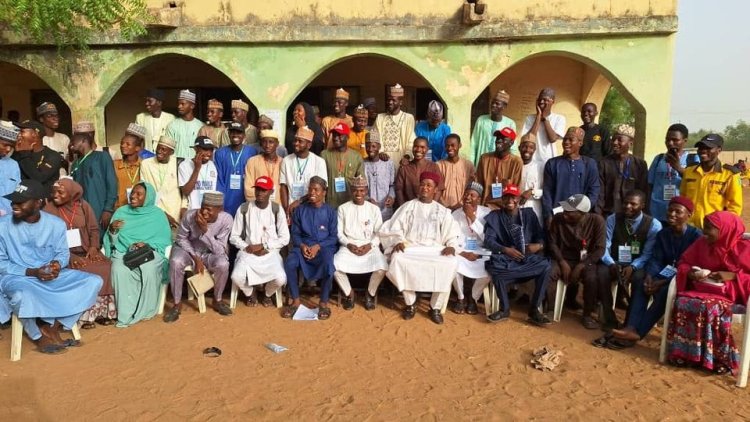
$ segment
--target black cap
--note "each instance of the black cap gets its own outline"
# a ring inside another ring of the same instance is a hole
[[[13,192],[4,196],[4,198],[9,200],[14,203],[21,203],[30,200],[34,200],[43,199],[47,197],[46,191],[41,183],[32,179],[23,179],[17,186]]]
[[[213,142],[209,137],[205,136],[199,136],[195,139],[194,146],[195,147],[196,147],[204,149],[213,149],[215,148],[215,144]]]
[[[227,130],[230,131],[237,131],[244,132],[245,129],[243,127],[241,123],[237,122],[232,122],[227,126]]]
[[[35,130],[41,135],[45,133],[45,129],[43,125],[39,122],[35,120],[26,120],[16,125],[21,129],[33,129]]]
[[[699,142],[694,145],[699,148],[702,144],[707,147],[710,148],[722,147],[724,142],[723,138],[717,134],[708,134],[702,138]]]
[[[146,97],[149,98],[153,98],[159,101],[164,101],[165,94],[163,90],[154,88],[147,90]]]

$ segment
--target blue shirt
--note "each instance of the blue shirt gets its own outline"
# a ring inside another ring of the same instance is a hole
[[[558,206],[560,202],[575,194],[585,194],[591,202],[592,206],[597,203],[600,190],[600,179],[597,164],[592,158],[582,156],[575,161],[559,155],[548,160],[544,167],[544,172],[542,204],[543,217],[545,221],[553,215],[552,210]]]
[[[650,201],[650,215],[661,221],[665,221],[669,200],[664,200],[664,185],[675,185],[675,196],[679,195],[679,189],[682,178],[680,174],[675,170],[671,168],[665,159],[663,153],[656,156],[653,160],[648,173],[648,184],[652,186],[652,191]],[[700,163],[697,154],[684,151],[679,158],[680,165],[684,168],[690,165]]]
[[[415,135],[418,137],[425,137],[428,141],[428,149],[432,151],[432,155],[427,157],[431,161],[436,162],[447,157],[447,153],[445,151],[445,139],[451,132],[450,126],[444,122],[440,123],[437,128],[432,129],[427,121],[420,121],[415,127]]]
[[[224,210],[231,215],[235,215],[238,208],[245,201],[244,190],[245,167],[248,160],[257,154],[256,148],[248,145],[243,145],[242,150],[238,152],[234,152],[230,146],[225,146],[217,150],[214,155],[214,163],[217,169],[217,190],[224,194]]]
[[[648,263],[652,256],[653,250],[657,235],[662,228],[661,224],[657,219],[653,219],[651,226],[648,231],[646,241],[641,252],[640,256],[634,259],[630,265],[635,269],[641,269]],[[609,266],[616,263],[610,254],[615,225],[616,214],[612,214],[606,218],[606,233],[605,252],[601,262]],[[634,232],[638,230],[643,219],[643,212],[632,221],[632,228]]]
[[[687,248],[702,236],[702,231],[696,227],[688,225],[682,235],[676,236],[671,228],[665,226],[656,236],[652,257],[646,265],[646,272],[654,278],[666,279],[658,274],[668,265],[676,267],[676,263]]]
[[[17,162],[8,156],[0,157],[0,215],[12,214],[11,202],[3,197],[4,196],[14,191],[21,179],[20,169]]]

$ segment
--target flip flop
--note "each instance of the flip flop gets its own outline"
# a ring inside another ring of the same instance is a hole
[[[627,348],[633,347],[635,345],[634,341],[623,340],[621,339],[612,338],[605,343],[605,347],[612,350],[621,350]]]
[[[281,316],[284,318],[290,319],[293,318],[293,317],[296,312],[299,306],[289,305],[285,307],[284,307],[282,311]]]
[[[605,348],[607,344],[608,341],[612,338],[612,334],[605,334],[605,335],[598,338],[592,341],[592,345],[599,348]]]
[[[326,320],[330,318],[331,314],[331,309],[327,307],[319,307],[318,318],[320,320]]]

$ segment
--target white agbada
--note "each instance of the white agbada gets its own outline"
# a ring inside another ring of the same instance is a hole
[[[543,178],[544,166],[541,162],[532,160],[528,164],[524,164],[522,171],[521,186],[522,193],[530,189],[533,190],[532,195],[521,207],[524,208],[532,208],[540,221],[543,221],[542,216],[542,205],[541,200],[543,192]]]
[[[390,263],[387,274],[388,277],[400,291],[449,292],[456,274],[457,262],[456,255],[443,256],[439,253],[446,247],[458,248],[459,229],[449,210],[436,201],[427,204],[415,199],[407,202],[397,209],[393,217],[384,224],[380,232],[381,241],[390,257]],[[406,246],[405,252],[391,253],[393,246],[404,241]]]
[[[456,209],[452,214],[453,218],[457,223],[460,232],[458,240],[458,247],[456,252],[458,264],[457,272],[466,277],[477,279],[489,276],[484,266],[489,256],[482,256],[482,258],[474,261],[470,261],[458,254],[465,251],[481,254],[483,250],[484,232],[485,217],[492,211],[487,207],[479,205],[476,212],[476,218],[470,226],[463,208]],[[466,239],[474,238],[476,245],[472,246]]]
[[[310,179],[314,176],[319,176],[328,183],[327,170],[326,164],[324,159],[310,152],[307,157],[303,159],[299,159],[296,154],[290,154],[282,159],[279,175],[279,185],[286,185],[288,190],[288,198],[289,204],[307,194]]]
[[[379,207],[367,201],[360,205],[356,205],[352,200],[339,206],[338,211],[338,238],[341,245],[339,250],[334,256],[334,265],[337,271],[350,274],[358,274],[369,273],[379,270],[387,270],[388,266],[385,256],[379,249],[380,240],[377,234],[383,225],[382,217]],[[356,246],[371,245],[370,251],[365,255],[357,256],[345,246],[351,243]]]
[[[540,122],[536,135],[537,137],[537,148],[532,159],[534,161],[541,162],[543,166],[549,159],[559,155],[559,145],[561,145],[561,140],[551,143],[544,128]],[[547,119],[555,132],[562,138],[566,129],[566,120],[564,116],[551,112]],[[525,135],[532,127],[537,116],[533,114],[527,116],[521,132],[519,136]]]
[[[230,236],[229,242],[239,249],[231,278],[234,283],[240,286],[253,286],[276,280],[287,281],[280,250],[290,242],[290,233],[288,228],[286,214],[281,206],[274,218],[271,202],[265,209],[259,208],[252,200],[248,205],[247,214],[242,214],[242,207],[238,208]],[[262,256],[258,256],[246,252],[245,248],[250,244],[263,244],[270,253]],[[243,224],[245,228],[245,239],[242,238]]]

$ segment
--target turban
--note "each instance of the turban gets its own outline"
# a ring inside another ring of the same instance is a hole
[[[348,101],[349,99],[350,94],[345,90],[342,88],[340,88],[336,90],[335,94],[335,98],[338,99],[343,99]]]
[[[379,133],[376,128],[374,128],[366,135],[368,136],[366,140],[366,142],[381,144],[380,137]]]
[[[669,205],[676,204],[682,205],[683,206],[691,213],[693,213],[694,209],[694,205],[693,203],[688,197],[684,196],[675,196],[670,200]]]
[[[404,88],[398,83],[393,86],[389,87],[389,95],[392,97],[403,97],[404,95]]]
[[[424,180],[432,180],[435,184],[436,186],[440,184],[441,180],[441,177],[439,173],[429,171],[425,171],[423,172],[422,172],[419,178],[420,182]]]
[[[223,110],[223,103],[220,101],[216,99],[209,99],[208,102],[207,108],[212,109],[218,109]]]

